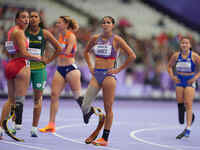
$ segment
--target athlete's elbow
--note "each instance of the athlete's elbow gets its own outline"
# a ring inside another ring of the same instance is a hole
[[[89,55],[88,51],[85,51],[84,53],[84,57],[87,58],[89,57]]]
[[[56,53],[61,53],[62,51],[61,47],[60,49],[59,47],[57,50],[56,48]]]
[[[21,56],[28,59],[30,56],[31,55],[27,52],[21,52]]]
[[[133,60],[133,62],[136,58],[136,56],[137,55],[134,54],[130,55],[131,60]]]

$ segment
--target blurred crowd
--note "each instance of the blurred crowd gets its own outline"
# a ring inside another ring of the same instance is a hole
[[[131,63],[129,67],[123,72],[118,75],[118,84],[117,91],[116,95],[122,96],[131,93],[127,96],[152,96],[153,92],[159,95],[163,96],[164,93],[169,93],[170,91],[174,91],[174,84],[169,77],[167,71],[167,66],[168,60],[172,53],[179,50],[179,46],[178,43],[182,33],[175,35],[169,31],[164,30],[165,26],[158,21],[158,27],[163,27],[163,32],[157,35],[153,35],[149,38],[140,38],[135,35],[134,32],[130,32],[129,28],[134,28],[134,24],[132,24],[124,17],[120,17],[116,22],[116,27],[114,32],[118,34],[126,40],[126,41],[135,52],[137,56],[136,62]],[[87,26],[80,26],[80,30],[76,33],[78,41],[78,52],[76,57],[78,65],[82,73],[82,80],[83,88],[86,88],[91,76],[88,69],[84,59],[83,54],[84,48],[88,41],[92,35],[99,32],[100,28],[100,19],[93,17],[89,17]],[[6,63],[7,59],[5,55],[3,55],[4,51],[4,43],[7,37],[7,32],[10,26],[14,24],[14,18],[17,11],[21,7],[9,6],[3,5],[0,9],[0,62],[1,60],[0,69],[0,93],[7,93],[7,88],[6,81],[4,75],[4,66]],[[48,81],[46,91],[47,95],[50,91],[51,81],[56,65],[56,61],[55,61],[47,66],[48,76]],[[57,32],[56,28],[55,23],[47,26],[45,23],[45,14],[41,9],[41,16],[46,27],[50,31],[57,37]],[[193,50],[200,54],[200,43],[194,39],[190,33],[187,35],[183,35],[191,37],[192,42]],[[119,59],[117,63],[119,66],[124,60],[125,56],[123,54],[119,54]],[[65,94],[70,91],[68,87],[66,87]],[[52,47],[50,45],[47,47],[53,51]],[[167,97],[171,94],[166,94]]]

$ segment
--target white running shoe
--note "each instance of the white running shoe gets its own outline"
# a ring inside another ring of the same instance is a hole
[[[15,124],[15,129],[17,130],[21,130],[22,128],[22,124]]]
[[[4,129],[3,131],[2,127],[0,127],[0,141],[3,137]]]
[[[38,137],[38,128],[36,127],[32,127],[31,132],[31,137]]]

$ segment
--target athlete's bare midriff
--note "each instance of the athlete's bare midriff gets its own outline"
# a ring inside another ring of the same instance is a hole
[[[62,56],[61,58],[60,55],[57,59],[57,65],[60,66],[67,66],[75,63],[75,59],[72,57],[73,58]]]
[[[111,59],[97,58],[96,56],[95,64],[95,68],[100,69],[107,69],[114,68],[115,60],[116,59]]]

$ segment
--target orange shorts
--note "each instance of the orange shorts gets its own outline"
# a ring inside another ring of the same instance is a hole
[[[5,75],[8,80],[13,79],[14,79],[21,69],[25,66],[26,66],[26,59],[21,57],[22,58],[17,58],[13,59],[6,64],[5,69]]]

